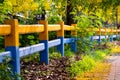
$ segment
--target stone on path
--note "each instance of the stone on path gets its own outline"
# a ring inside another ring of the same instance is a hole
[[[117,55],[114,55],[109,57],[108,61],[112,64],[111,66],[111,70],[107,78],[107,79],[104,80],[120,80],[120,54]]]

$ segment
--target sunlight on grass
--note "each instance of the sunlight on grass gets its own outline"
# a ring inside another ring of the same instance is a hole
[[[112,46],[111,53],[113,54],[120,53],[120,46],[114,46],[113,48]]]
[[[82,75],[84,76],[78,76],[77,75],[76,80],[102,80],[106,78],[107,78],[108,75],[110,71],[111,65],[112,64],[106,63],[101,63],[99,62],[95,65],[97,65],[95,68],[88,72],[86,72]]]

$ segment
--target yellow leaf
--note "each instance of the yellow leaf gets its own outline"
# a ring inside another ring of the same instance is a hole
[[[97,0],[97,2],[102,2],[102,0]]]
[[[12,4],[13,5],[17,5],[16,2],[16,0],[9,0]]]

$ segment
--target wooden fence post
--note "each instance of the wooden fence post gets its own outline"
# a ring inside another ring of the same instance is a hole
[[[107,37],[106,38],[107,34],[106,27],[103,29],[105,30],[104,34],[105,36],[105,40]]]
[[[118,29],[116,27],[116,39],[118,39]]]
[[[57,46],[57,50],[61,53],[62,57],[64,57],[64,22],[59,22],[61,28],[58,32],[57,30],[57,35],[58,39],[62,40],[61,41],[61,44]]]
[[[99,37],[97,41],[98,41],[98,44],[102,43],[101,42],[101,28],[99,27],[98,35]]]
[[[113,29],[111,27],[110,36],[110,42],[114,41],[113,40]]]
[[[11,51],[12,59],[10,63],[12,64],[14,74],[15,73],[20,74],[20,62],[19,49],[19,39],[18,26],[18,20],[16,19],[12,20],[5,20],[5,24],[11,25],[11,33],[10,34],[5,36],[5,50],[7,51]]]
[[[44,43],[45,47],[45,50],[41,51],[40,54],[40,63],[50,64],[49,63],[49,54],[48,41],[48,21],[41,20],[40,19],[39,24],[43,24],[44,26],[44,32],[41,32],[39,35],[40,43]]]
[[[76,54],[77,50],[77,41],[76,43],[77,39],[77,31],[76,30],[72,30],[71,33],[72,37],[75,38],[74,42],[71,43],[71,51],[74,51]],[[70,25],[75,27],[73,28],[76,29],[77,25],[78,24],[74,24]]]
[[[107,42],[107,32],[106,27],[104,28],[105,32],[104,31],[105,38],[105,42]]]

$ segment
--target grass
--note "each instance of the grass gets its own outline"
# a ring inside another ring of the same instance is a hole
[[[112,55],[113,54],[117,54],[120,53],[120,46],[113,46],[111,50]]]
[[[101,50],[103,51],[99,50],[98,50],[94,52],[87,54],[90,56],[92,56],[95,61],[95,67],[88,71],[86,71],[83,73],[81,74],[83,75],[79,75],[79,74],[74,78],[77,80],[105,80],[103,79],[107,80],[107,78],[111,68],[111,64],[107,62],[104,62],[104,60],[105,60],[107,56],[111,55],[118,54],[120,53],[120,46],[118,45],[113,44],[115,43],[110,43],[106,45],[110,46],[107,48],[109,49]]]
[[[107,78],[109,71],[110,73],[111,64],[99,62],[95,64],[98,65],[93,69],[90,71],[84,73],[83,76],[79,76],[79,74],[76,78],[76,80],[102,80],[106,78]]]
[[[70,71],[71,77],[75,77],[76,79],[77,80],[87,80],[91,79],[89,80],[95,80],[93,79],[96,78],[103,78],[98,76],[103,76],[104,78],[104,75],[109,74],[108,73],[110,69],[110,65],[106,64],[108,63],[103,63],[104,59],[108,56],[106,55],[109,55],[110,51],[106,49],[107,50],[100,50],[92,51],[88,52],[89,54],[82,55],[82,60],[76,61],[75,61],[70,65],[72,66],[68,69],[69,73]],[[95,79],[96,80],[103,80],[101,79]],[[104,73],[106,74],[103,75],[103,73]],[[107,70],[104,70],[105,69]]]

